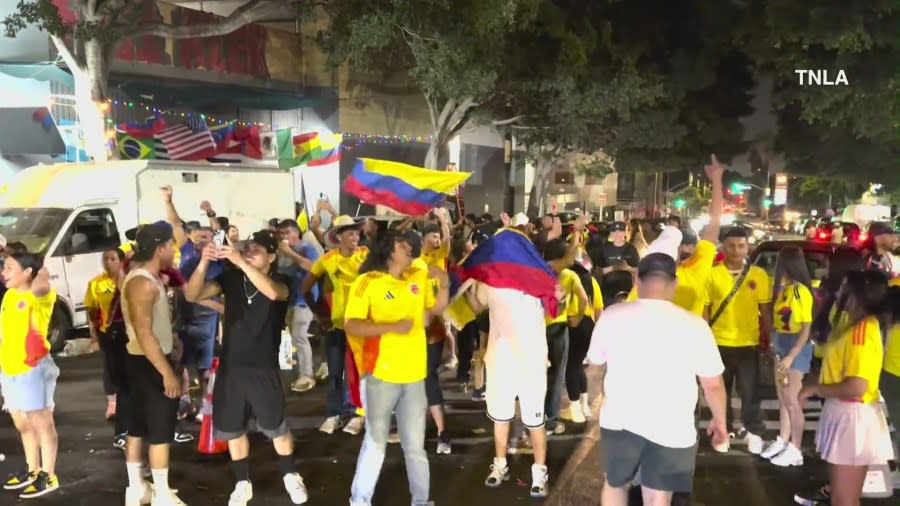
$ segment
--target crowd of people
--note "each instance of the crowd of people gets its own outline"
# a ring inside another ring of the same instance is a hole
[[[578,218],[568,231],[554,213],[533,221],[527,216],[463,217],[454,224],[445,208],[401,221],[398,226],[338,214],[326,200],[318,202],[312,217],[276,218],[246,238],[206,201],[199,203],[210,223],[184,222],[172,203],[172,188],[162,188],[166,219],[128,231],[129,245],[103,253],[102,272],[89,283],[86,297],[92,342],[104,354],[105,417],[115,421],[115,444],[124,450],[128,478],[125,505],[184,505],[169,483],[170,446],[184,431],[179,426],[198,415],[202,401],[189,395],[195,379],[204,393],[211,368],[218,362],[212,417],[216,438],[227,442],[235,484],[228,505],[243,506],[253,498],[247,431],[256,429],[272,440],[286,493],[295,505],[308,501],[307,487],[294,465],[294,439],[286,421],[286,401],[278,355],[284,328],[290,333],[294,351],[291,391],[303,394],[324,380],[328,399],[319,432],[364,434],[350,492],[350,505],[371,505],[388,443],[402,443],[412,505],[431,505],[427,418],[430,413],[437,430],[436,454],[452,453],[439,373],[456,368],[456,380],[484,405],[493,426],[495,452],[483,484],[497,488],[510,480],[509,453],[533,453],[530,496],[541,499],[550,493],[547,438],[596,416],[590,404],[586,364],[602,366],[603,505],[626,505],[629,487],[641,485],[645,504],[668,504],[674,492],[691,492],[698,443],[697,422],[700,393],[713,416],[706,431],[716,452],[728,452],[737,443],[777,466],[802,466],[803,404],[813,397],[825,400],[815,442],[817,451],[829,465],[829,483],[815,494],[841,506],[858,504],[868,466],[884,464],[895,457],[881,396],[898,421],[900,373],[900,264],[892,254],[898,234],[882,226],[866,259],[835,259],[823,284],[814,288],[801,248],[787,247],[779,253],[774,278],[748,261],[748,237],[741,228],[720,231],[723,170],[714,157],[705,169],[712,184],[710,222],[700,237],[673,216],[655,240],[647,245],[639,223],[613,222],[607,242],[592,244],[586,217]],[[15,250],[4,261],[5,293],[0,311],[0,388],[24,446],[26,465],[3,484],[27,500],[58,489],[53,399],[59,371],[49,352],[48,327],[56,296],[39,256]],[[501,235],[541,259],[557,283],[552,305],[524,291],[479,281],[457,282],[471,255]],[[771,336],[776,389],[781,409],[778,436],[768,441],[760,410],[759,374],[763,336]],[[314,321],[324,334],[320,353],[314,352],[309,332]],[[729,400],[733,387],[742,403],[739,428]],[[450,314],[458,303],[472,316],[461,321]],[[153,483],[144,480],[144,444]],[[512,422],[518,418],[525,430],[516,435]],[[322,228],[324,214],[330,214],[330,227]]]

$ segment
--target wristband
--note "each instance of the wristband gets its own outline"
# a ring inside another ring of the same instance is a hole
[[[207,211],[206,215],[208,218],[212,218],[216,217],[216,215],[215,211],[211,210],[209,211]]]

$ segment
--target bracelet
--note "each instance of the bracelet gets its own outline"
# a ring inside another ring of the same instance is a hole
[[[206,215],[208,218],[212,218],[216,217],[216,213],[212,210],[208,211],[207,211]]]

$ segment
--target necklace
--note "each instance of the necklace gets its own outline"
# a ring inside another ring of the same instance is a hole
[[[243,295],[246,297],[248,305],[252,303],[255,296],[259,293],[259,289],[252,293],[253,294],[248,294],[247,283],[247,279],[246,275],[242,275],[242,285]]]

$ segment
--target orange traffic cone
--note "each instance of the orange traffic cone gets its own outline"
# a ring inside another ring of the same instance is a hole
[[[211,455],[226,453],[228,450],[227,442],[215,439],[213,427],[212,412],[213,394],[216,372],[219,365],[219,358],[213,358],[212,366],[209,372],[209,377],[207,391],[204,397],[201,409],[202,417],[202,421],[198,445],[198,452],[202,454]]]

